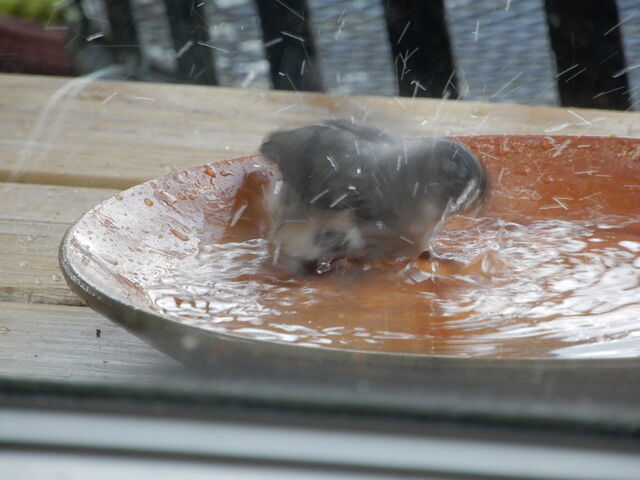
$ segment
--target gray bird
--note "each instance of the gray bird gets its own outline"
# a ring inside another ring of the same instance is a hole
[[[333,120],[319,124],[273,133],[262,144],[261,153],[279,166],[281,177],[267,189],[265,201],[271,224],[268,238],[272,247],[274,263],[297,273],[322,272],[330,269],[331,262],[341,258],[374,260],[383,258],[416,257],[427,250],[432,236],[448,215],[467,208],[483,197],[489,187],[484,168],[476,157],[460,143],[438,138],[403,139],[381,130],[343,120]]]

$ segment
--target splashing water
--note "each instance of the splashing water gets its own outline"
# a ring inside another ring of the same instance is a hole
[[[265,240],[210,245],[200,250],[197,259],[146,287],[153,308],[181,322],[210,330],[264,340],[325,347],[425,354],[504,357],[593,356],[619,356],[640,354],[640,327],[634,319],[640,318],[640,220],[601,218],[597,222],[544,220],[525,225],[493,219],[467,219],[467,229],[443,230],[435,246],[447,258],[437,257],[424,261],[386,265],[353,264],[320,277],[294,278],[272,269]]]
[[[65,121],[69,112],[69,106],[63,102],[67,97],[74,97],[94,81],[105,77],[109,77],[121,72],[123,67],[114,65],[96,71],[88,75],[76,78],[66,83],[52,94],[46,103],[33,126],[17,161],[8,177],[7,182],[18,182],[24,173],[23,168],[26,161],[38,162],[45,160],[51,149],[53,139],[57,138],[66,125]]]

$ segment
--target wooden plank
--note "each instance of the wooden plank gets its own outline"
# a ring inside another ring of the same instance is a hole
[[[151,348],[135,337],[87,307],[79,306],[84,303],[70,291],[62,277],[57,260],[58,245],[66,229],[85,211],[117,192],[113,190],[56,186],[0,183],[0,376],[16,378],[65,379],[83,382],[98,382],[102,384],[132,379],[138,384],[146,382],[153,383],[176,371],[183,376],[182,368],[178,363]],[[100,329],[100,338],[95,334]]]
[[[565,109],[471,102],[385,97],[339,97],[308,93],[230,89],[217,87],[102,81],[0,74],[0,181],[103,187],[123,189],[175,169],[255,152],[264,136],[270,131],[339,116],[353,117],[392,128],[408,135],[476,134],[486,133],[541,133],[640,136],[640,114],[597,110]]]
[[[156,383],[169,375],[186,375],[186,370],[177,362],[148,346],[137,338],[87,307],[77,307],[0,302],[0,377],[58,380],[63,379],[76,382],[88,382],[104,384],[116,383],[128,380],[135,380],[136,385],[147,383]],[[96,336],[99,328],[100,336]]]
[[[66,285],[59,268],[57,258],[58,245],[67,228],[85,211],[117,192],[113,190],[5,183],[0,185],[0,302],[23,302],[80,305],[84,304]]]
[[[79,218],[82,214],[98,203],[116,194],[119,190],[95,188],[71,187],[48,185],[34,185],[14,183],[0,183],[0,220],[13,220],[27,222],[39,222],[69,225]]]
[[[495,0],[444,0],[447,20],[455,61],[456,75],[459,79],[460,97],[472,100],[492,99],[491,101],[555,106],[559,105],[556,74],[562,71],[554,69],[554,58],[549,39],[547,21],[543,1],[506,1],[503,8],[498,7]]]
[[[46,303],[68,305],[84,305],[84,302],[71,292],[63,278],[57,262],[57,253],[58,245],[67,227],[63,224],[31,223],[0,220],[0,302],[15,302]]]

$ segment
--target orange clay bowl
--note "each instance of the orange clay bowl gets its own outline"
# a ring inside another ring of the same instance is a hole
[[[434,259],[376,265],[348,266],[321,276],[295,277],[273,268],[266,250],[262,189],[276,173],[260,156],[243,157],[195,167],[138,185],[97,205],[69,229],[60,246],[60,262],[69,286],[93,308],[163,352],[218,379],[242,379],[274,389],[308,385],[308,401],[321,384],[325,397],[383,406],[396,403],[406,409],[463,413],[530,412],[595,419],[592,412],[575,408],[575,384],[583,385],[602,401],[640,400],[640,140],[628,138],[514,135],[458,137],[484,161],[491,181],[491,194],[479,211],[452,218],[434,244]],[[554,383],[555,401],[568,403],[549,410],[540,386],[543,381]]]

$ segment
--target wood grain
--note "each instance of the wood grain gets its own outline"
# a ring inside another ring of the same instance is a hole
[[[80,305],[84,304],[67,286],[58,267],[57,254],[59,243],[66,230],[82,213],[117,192],[112,190],[22,184],[0,183],[0,302],[23,302],[71,305]]]
[[[39,305],[20,303],[0,303],[2,310],[0,317],[0,377],[60,380],[106,384],[134,379],[137,385],[145,383],[157,383],[168,375],[185,375],[185,370],[177,362],[148,346],[137,338],[87,307],[76,307],[52,305]],[[96,333],[99,328],[100,336]]]
[[[384,97],[343,97],[293,92],[227,89],[218,87],[100,81],[0,74],[0,181],[114,188],[123,189],[176,169],[255,152],[264,136],[274,129],[291,127],[332,117],[354,117],[413,136],[422,135],[504,133],[541,133],[640,136],[640,114],[597,110],[567,109],[472,102]]]
[[[58,268],[57,251],[61,237],[74,220],[97,203],[121,190],[176,169],[255,152],[265,134],[273,130],[340,116],[350,116],[412,135],[504,133],[539,133],[640,136],[640,114],[418,99],[369,97],[333,97],[320,94],[226,89],[209,87],[71,79],[2,74],[0,80],[0,183],[0,214],[0,375],[5,377],[107,383],[129,379],[136,385],[176,380],[191,381],[187,370],[89,309],[68,289]]]
[[[90,309],[67,287],[58,266],[57,253],[60,240],[66,230],[81,214],[118,191],[103,189],[7,183],[0,183],[0,375],[5,377],[89,382],[105,384],[134,380],[136,385],[157,383],[168,375],[185,376],[185,371],[178,363],[153,349],[124,330]],[[100,338],[95,334],[100,329]]]

